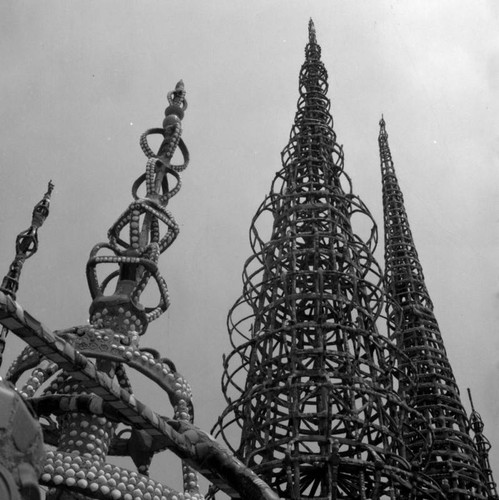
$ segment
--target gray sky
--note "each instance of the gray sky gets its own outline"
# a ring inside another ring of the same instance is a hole
[[[41,1],[6,0],[0,4],[0,99],[1,167],[0,260],[5,274],[13,257],[15,235],[29,226],[32,207],[41,197],[50,178],[55,184],[51,215],[40,232],[40,252],[25,264],[18,301],[48,327],[57,329],[85,323],[90,299],[83,270],[93,244],[105,240],[108,228],[129,204],[131,183],[144,171],[145,160],[138,145],[139,135],[147,128],[161,125],[167,92],[183,77],[189,104],[182,134],[191,154],[191,165],[183,174],[183,188],[168,207],[182,227],[179,238],[159,261],[173,301],[169,311],[150,326],[141,345],[153,346],[172,359],[194,389],[197,424],[208,431],[225,405],[220,388],[222,353],[230,351],[225,321],[228,309],[240,294],[242,265],[249,254],[248,225],[280,165],[280,151],[285,147],[296,108],[298,73],[302,63],[309,16],[314,19],[329,79],[335,130],[346,152],[345,168],[353,180],[354,192],[362,197],[381,226],[381,191],[377,139],[379,117],[384,112],[391,148],[417,246],[449,356],[467,409],[466,387],[470,387],[492,445],[492,466],[499,481],[499,329],[499,229],[499,125],[499,4],[494,1],[349,1],[237,0],[197,1],[49,0]],[[137,396],[157,411],[170,414],[165,398],[137,378]],[[153,475],[167,481],[176,475],[156,463]],[[15,341],[8,344],[9,358],[21,348]],[[377,257],[382,262],[382,243]]]

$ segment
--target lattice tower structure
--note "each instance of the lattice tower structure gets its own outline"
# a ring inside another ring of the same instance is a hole
[[[222,384],[229,405],[214,429],[229,445],[235,422],[241,429],[241,441],[236,453],[284,499],[389,499],[442,498],[439,489],[414,471],[414,463],[419,461],[421,451],[409,454],[402,439],[404,422],[413,421],[419,429],[424,425],[398,395],[395,386],[409,382],[401,378],[394,362],[402,355],[377,327],[384,307],[380,269],[373,255],[377,238],[376,226],[365,204],[352,193],[350,180],[344,169],[344,154],[336,140],[327,92],[327,72],[320,58],[321,50],[311,21],[305,60],[300,73],[298,108],[288,144],[282,154],[283,168],[277,173],[268,196],[258,210],[250,228],[250,239],[254,254],[245,262],[243,294],[230,311],[228,321],[233,350],[225,360]],[[259,222],[270,216],[272,221],[271,238],[265,242],[259,231]],[[365,241],[355,233],[352,224],[358,216],[370,230]]]
[[[470,422],[461,401],[459,390],[448,358],[429,294],[409,223],[403,196],[396,174],[389,146],[384,118],[380,122],[379,143],[382,177],[385,242],[385,279],[387,295],[391,298],[387,302],[387,314],[395,328],[393,335],[394,340],[406,356],[400,363],[401,370],[416,368],[416,384],[400,388],[409,405],[424,415],[430,425],[433,436],[433,445],[424,461],[426,473],[441,484],[449,499],[486,499],[497,498],[493,479],[488,480],[480,464],[477,448],[470,434]],[[405,435],[407,447],[413,451],[424,447],[423,434],[409,434]]]

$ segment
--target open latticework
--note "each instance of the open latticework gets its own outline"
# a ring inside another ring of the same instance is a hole
[[[283,168],[277,173],[269,195],[257,211],[250,230],[253,255],[245,264],[243,294],[229,314],[229,327],[234,350],[226,359],[223,386],[229,405],[218,424],[217,431],[228,440],[234,421],[243,432],[237,454],[283,498],[302,499],[309,498],[326,499],[439,498],[439,491],[414,472],[430,436],[420,415],[409,408],[398,395],[396,387],[408,385],[408,379],[400,376],[396,362],[402,355],[378,329],[384,302],[381,286],[381,271],[373,256],[376,243],[376,227],[368,210],[360,199],[352,193],[350,179],[344,171],[343,151],[336,140],[327,92],[327,74],[320,58],[320,48],[311,22],[305,62],[300,72],[298,109],[289,142],[282,154]],[[415,424],[412,432],[421,432],[422,449],[416,451],[405,447],[403,436],[407,421]],[[270,238],[267,242],[259,233],[259,223],[270,215],[273,223]],[[361,231],[367,229],[367,237],[363,239],[354,230],[355,223]]]
[[[396,176],[389,146],[384,119],[380,123],[379,141],[382,176],[385,234],[385,256],[386,264],[385,275],[387,292],[392,300],[388,302],[388,313],[395,326],[394,339],[406,356],[400,365],[403,370],[410,364],[410,370],[416,368],[416,384],[406,389],[405,396],[410,406],[422,413],[431,426],[434,437],[434,443],[428,456],[427,473],[441,484],[449,498],[461,499],[496,498],[495,487],[488,485],[480,464],[476,446],[470,435],[470,423],[460,400],[459,390],[450,365],[425,281],[422,268],[414,242],[404,204],[404,199]],[[416,435],[407,440],[408,447],[415,450],[424,445]]]

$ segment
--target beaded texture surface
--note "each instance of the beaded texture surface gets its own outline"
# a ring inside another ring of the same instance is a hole
[[[178,225],[165,207],[181,186],[179,174],[187,166],[189,158],[187,149],[181,138],[181,119],[187,106],[183,83],[179,82],[175,90],[168,94],[169,103],[162,128],[148,130],[141,136],[140,144],[147,158],[146,172],[134,183],[132,191],[134,200],[109,231],[109,241],[94,246],[87,265],[88,283],[93,300],[90,310],[89,326],[73,327],[56,333],[58,338],[82,356],[95,359],[97,381],[108,380],[107,384],[122,396],[127,392],[128,402],[139,409],[141,413],[153,418],[152,412],[134,400],[125,367],[138,370],[166,391],[173,407],[174,419],[192,423],[192,406],[190,385],[175,369],[172,362],[155,351],[139,349],[139,337],[144,334],[148,324],[159,317],[169,306],[168,290],[157,266],[159,255],[169,247],[178,234]],[[183,468],[185,492],[181,493],[148,478],[148,471],[153,455],[169,446],[165,440],[148,438],[148,434],[136,430],[139,421],[131,416],[126,420],[120,420],[115,410],[84,383],[78,371],[67,372],[62,365],[42,356],[38,350],[28,346],[8,371],[8,378],[15,382],[26,370],[33,369],[19,393],[43,415],[56,414],[44,428],[47,442],[56,446],[57,451],[48,451],[40,482],[50,487],[47,498],[101,498],[133,500],[177,500],[201,498],[195,471],[187,463]],[[105,463],[108,454],[130,454],[139,471],[130,471]],[[139,298],[152,278],[159,290],[160,300],[156,306],[144,307]],[[164,138],[157,155],[149,148],[147,138],[153,134],[159,134]],[[118,268],[99,282],[97,267],[102,264],[115,264]],[[171,165],[171,159],[178,146],[185,159],[183,165]],[[125,432],[116,433],[118,423],[128,426],[130,437],[124,438]],[[116,288],[113,294],[106,294],[106,289],[116,278]],[[145,197],[140,198],[137,191],[145,181],[146,187]],[[165,235],[160,236],[160,222],[166,229]],[[121,234],[128,226],[128,241]]]

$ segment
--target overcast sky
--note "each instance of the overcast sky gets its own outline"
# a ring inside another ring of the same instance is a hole
[[[212,1],[4,0],[0,5],[0,117],[2,182],[0,186],[0,263],[5,274],[13,257],[15,235],[29,226],[32,207],[43,196],[49,178],[55,183],[51,215],[40,232],[40,252],[25,264],[17,301],[50,328],[58,329],[86,323],[90,299],[83,270],[93,244],[106,240],[107,229],[131,202],[130,187],[146,166],[137,141],[145,129],[161,125],[167,93],[181,77],[185,83],[189,105],[183,124],[183,137],[191,153],[191,164],[183,174],[183,188],[168,206],[182,228],[179,237],[159,262],[173,301],[169,311],[149,327],[141,345],[155,347],[175,362],[179,371],[191,382],[195,398],[197,425],[208,431],[225,405],[220,388],[222,354],[230,351],[225,323],[227,311],[240,294],[242,265],[250,253],[247,235],[250,221],[280,166],[280,152],[286,144],[296,108],[298,73],[304,57],[308,18],[313,17],[329,78],[335,130],[345,150],[345,169],[352,178],[355,193],[363,199],[381,226],[382,203],[377,139],[379,117],[384,112],[391,148],[414,236],[449,357],[467,409],[466,387],[470,387],[492,443],[492,466],[499,480],[499,230],[499,29],[499,4],[495,1],[361,1],[223,0]],[[165,398],[138,379],[136,395],[157,411],[170,414]],[[155,476],[176,485],[173,472],[155,463]],[[20,344],[8,344],[9,359],[21,349]],[[382,243],[377,257],[382,262]]]

